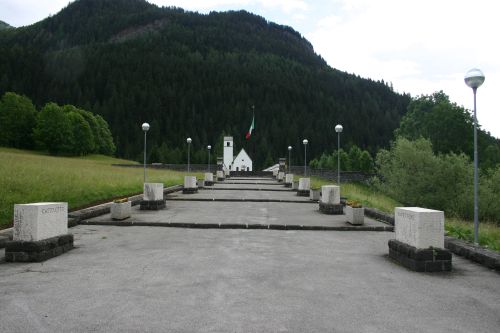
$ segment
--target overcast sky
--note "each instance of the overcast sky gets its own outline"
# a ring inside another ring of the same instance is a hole
[[[498,37],[500,22],[497,1],[491,0],[296,0],[150,0],[149,2],[162,6],[175,6],[202,13],[217,11],[244,9],[262,16],[271,21],[293,27],[310,41],[315,49],[332,67],[376,80],[391,82],[396,91],[409,93],[414,96],[442,90],[449,95],[452,101],[469,109],[473,107],[473,91],[464,84],[463,77],[468,70],[475,67],[480,68],[486,76],[485,84],[478,89],[477,107],[479,124],[500,139],[500,109],[494,95],[500,94],[500,43]],[[57,12],[67,4],[69,0],[0,0],[0,19],[14,26],[29,25]]]

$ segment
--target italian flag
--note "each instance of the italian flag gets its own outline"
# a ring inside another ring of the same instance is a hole
[[[254,122],[254,116],[253,114],[252,122],[250,127],[247,133],[246,134],[245,138],[248,140],[251,136],[252,132],[253,131],[255,127]]]

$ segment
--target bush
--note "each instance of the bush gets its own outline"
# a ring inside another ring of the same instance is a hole
[[[30,99],[24,96],[21,96],[11,92],[7,92],[2,97],[0,101],[0,145],[17,148],[33,148],[34,143],[32,138],[33,128],[35,125],[36,110]]]

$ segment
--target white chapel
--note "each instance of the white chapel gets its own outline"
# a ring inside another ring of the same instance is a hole
[[[241,149],[237,156],[234,158],[233,151],[233,136],[224,136],[224,147],[223,154],[224,166],[227,170],[232,171],[253,171],[253,165],[252,160],[249,156],[244,149]]]

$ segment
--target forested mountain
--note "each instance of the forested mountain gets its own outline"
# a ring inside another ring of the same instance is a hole
[[[11,29],[12,27],[8,24],[5,22],[0,20],[0,30]]]
[[[297,163],[303,163],[302,139],[309,139],[308,157],[319,157],[323,151],[336,149],[335,124],[340,123],[344,126],[343,143],[357,145],[373,152],[379,147],[387,146],[410,100],[409,96],[396,94],[386,83],[369,80],[331,68],[314,51],[310,43],[292,28],[275,24],[246,11],[216,12],[204,15],[175,8],[160,8],[141,0],[77,0],[57,14],[31,26],[0,31],[0,95],[9,90],[29,96],[38,108],[50,101],[60,104],[72,104],[101,115],[110,125],[119,157],[140,159],[143,143],[142,122],[149,122],[148,145],[157,161],[172,163],[185,161],[186,137],[191,136],[194,162],[204,162],[206,144],[214,145],[216,155],[222,153],[220,140],[223,133],[234,135],[236,149],[245,148],[258,166],[286,155],[288,145],[293,145],[292,159]],[[255,106],[255,131],[250,140],[243,138],[252,120],[252,106]]]

